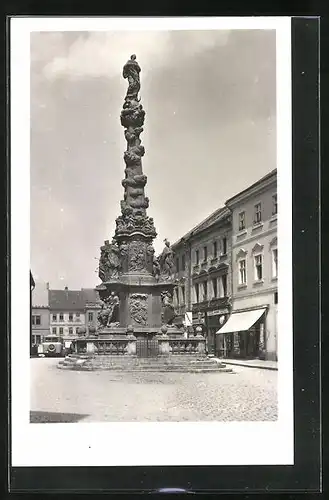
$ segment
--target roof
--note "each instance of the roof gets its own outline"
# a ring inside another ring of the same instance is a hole
[[[87,303],[94,303],[99,302],[100,299],[99,296],[98,292],[94,289],[81,288],[84,294],[86,302]]]
[[[187,233],[181,238],[173,244],[174,248],[176,246],[184,240],[189,238],[207,229],[212,226],[216,223],[224,219],[230,215],[230,210],[226,207],[221,207],[210,214],[207,218],[203,220],[195,226]]]
[[[226,205],[230,206],[230,204],[235,202],[238,198],[242,197],[247,194],[249,193],[247,192],[254,190],[258,187],[259,187],[265,182],[275,178],[277,174],[277,169],[275,169],[270,172],[258,180],[254,183],[250,185],[245,189],[241,191],[226,201]]]
[[[51,310],[69,311],[84,310],[86,306],[87,302],[97,303],[99,299],[96,290],[91,289],[71,290],[49,290],[49,306]]]
[[[33,290],[32,291],[32,307],[49,307],[48,288],[48,284],[44,282],[35,282],[35,286]]]

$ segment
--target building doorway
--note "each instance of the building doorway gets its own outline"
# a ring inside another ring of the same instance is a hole
[[[239,332],[239,357],[246,359],[253,359],[259,357],[260,337],[260,323],[249,330],[245,331]]]

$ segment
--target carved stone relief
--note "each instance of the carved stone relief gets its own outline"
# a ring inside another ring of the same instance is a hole
[[[130,243],[129,248],[129,270],[132,271],[140,271],[144,270],[146,265],[145,250],[145,243],[141,241],[134,241]]]
[[[146,294],[135,293],[130,296],[130,300],[129,304],[130,314],[131,318],[137,323],[141,325],[146,325],[147,321],[147,301],[148,295]]]

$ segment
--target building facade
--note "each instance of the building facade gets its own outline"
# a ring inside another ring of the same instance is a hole
[[[35,282],[31,270],[30,271],[30,309],[31,313],[30,318],[30,354],[31,356],[33,352],[32,347],[33,343],[32,328],[32,293],[35,286]]]
[[[82,289],[85,299],[85,321],[86,331],[91,333],[97,329],[98,325],[98,314],[101,309],[101,303],[99,299],[98,294],[94,289],[86,289]]]
[[[31,317],[32,339],[32,345],[36,345],[40,344],[43,340],[45,336],[49,334],[49,302],[48,298],[49,284],[41,282],[36,282],[32,291],[32,306]]]
[[[175,253],[177,286],[175,290],[174,303],[178,316],[175,321],[182,322],[188,312],[194,327],[202,326],[207,342],[208,352],[216,353],[216,333],[221,325],[225,323],[230,313],[232,287],[231,278],[231,215],[229,210],[225,207],[216,211],[172,246]]]
[[[97,326],[97,313],[100,308],[98,300],[98,295],[96,291],[92,289],[70,290],[66,286],[64,290],[49,290],[49,308],[50,330],[53,335],[56,335],[65,341],[69,341],[78,335],[79,329],[83,328],[87,329],[92,326]]]
[[[232,313],[228,321],[219,331],[219,341],[222,345],[226,357],[237,357],[249,358],[260,357],[272,360],[277,360],[277,343],[278,271],[277,220],[277,176],[274,170],[254,184],[230,199],[226,203],[232,214]]]

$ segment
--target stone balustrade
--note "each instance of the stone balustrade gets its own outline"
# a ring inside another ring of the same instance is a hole
[[[108,335],[107,338],[103,337],[81,335],[76,339],[75,346],[75,350],[77,354],[81,354],[85,353],[89,354],[106,355],[121,355],[136,356],[136,347],[137,340],[132,327],[128,327],[125,334],[112,335]],[[180,333],[172,333],[170,328],[163,326],[159,334],[155,337],[158,344],[158,350],[159,356],[180,355],[196,355],[201,356],[205,355],[205,345],[206,341],[202,334],[202,329],[197,327],[195,333],[190,334],[186,337]]]

